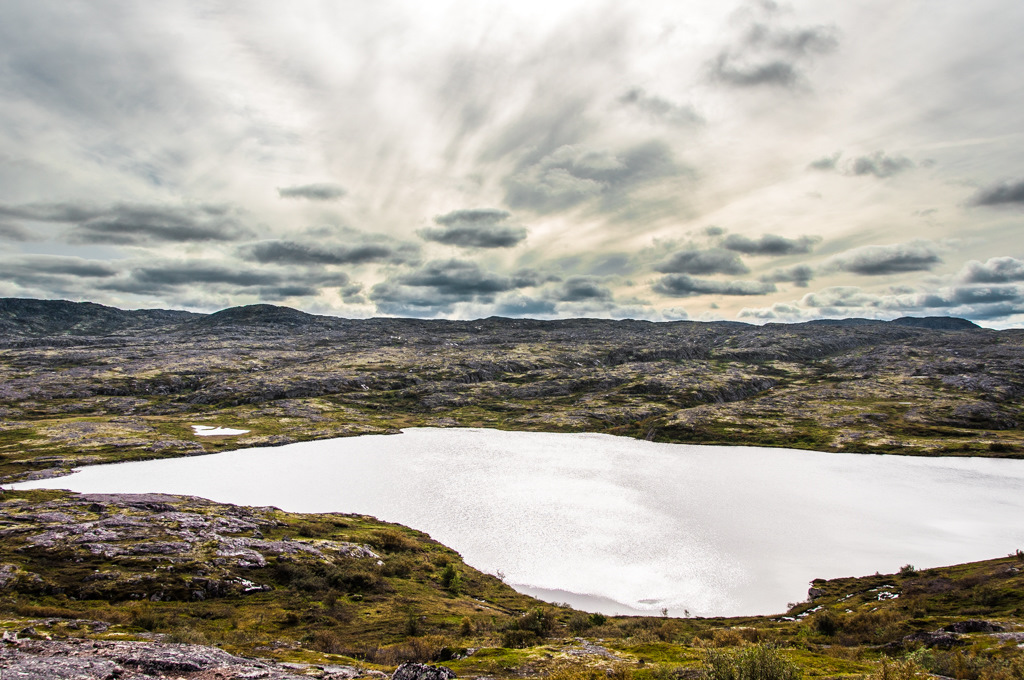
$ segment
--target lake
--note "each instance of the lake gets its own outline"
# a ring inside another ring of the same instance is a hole
[[[805,598],[810,579],[892,572],[909,563],[921,568],[1003,556],[1024,545],[1024,461],[971,458],[930,458],[826,453],[782,449],[661,444],[597,434],[561,434],[469,429],[411,428],[398,435],[361,436],[240,450],[206,456],[87,467],[68,477],[17,484],[14,488],[64,488],[80,492],[156,492],[192,495],[235,504],[273,505],[289,511],[360,513],[418,528],[461,553],[467,563],[485,572],[503,572],[506,582],[537,597],[603,613],[693,615],[774,614]]]

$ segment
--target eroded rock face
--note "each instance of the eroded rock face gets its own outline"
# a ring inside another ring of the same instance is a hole
[[[44,641],[6,640],[0,647],[0,666],[4,680],[108,680],[115,677],[121,680],[145,680],[172,677],[190,680],[307,680],[314,678],[345,680],[368,676],[384,676],[378,672],[361,673],[358,669],[348,666],[317,666],[305,664],[279,664],[274,662],[237,657],[215,647],[194,645],[144,642],[75,640],[59,641]]]

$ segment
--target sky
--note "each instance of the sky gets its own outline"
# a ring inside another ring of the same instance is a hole
[[[92,301],[124,308],[170,308],[209,312],[235,305],[268,303],[339,316],[721,319],[758,323],[846,317],[961,316],[995,329],[1024,326],[1024,4],[1017,0],[857,0],[614,2],[562,0],[498,2],[311,1],[174,2],[9,0],[0,7],[0,296]]]

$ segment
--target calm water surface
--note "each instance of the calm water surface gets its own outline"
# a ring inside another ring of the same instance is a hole
[[[14,485],[18,488],[65,488],[81,492],[157,492],[194,495],[241,505],[274,505],[289,511],[362,513],[415,527],[459,551],[470,565],[487,572],[503,571],[508,583],[537,596],[608,613],[655,613],[666,607],[674,615],[772,614],[784,611],[788,602],[804,600],[810,579],[892,572],[908,562],[920,568],[1002,556],[1024,545],[1024,461],[834,454],[780,449],[659,444],[603,435],[506,432],[493,430],[413,428],[400,435],[341,438],[187,458],[88,467],[68,477]]]

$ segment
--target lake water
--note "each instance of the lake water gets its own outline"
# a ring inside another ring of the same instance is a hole
[[[1024,461],[838,454],[780,449],[659,444],[603,435],[508,432],[492,430],[413,428],[399,435],[340,438],[186,458],[88,467],[68,477],[20,484],[15,488],[65,488],[81,492],[157,492],[193,495],[236,504],[277,506],[288,511],[361,513],[421,529],[461,553],[468,564],[488,573],[503,572],[508,583],[539,597],[605,613],[660,613],[702,615],[770,614],[783,612],[788,602],[804,600],[810,579],[894,572],[907,562],[921,568],[1003,556],[1024,545]]]

